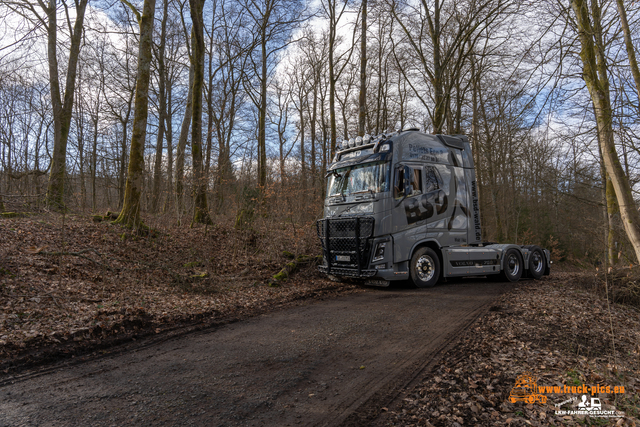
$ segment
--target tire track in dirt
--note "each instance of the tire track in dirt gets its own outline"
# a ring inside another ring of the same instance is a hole
[[[65,426],[70,425],[214,425],[219,426],[308,425],[329,426],[366,424],[407,385],[432,364],[457,338],[509,286],[483,281],[462,281],[425,289],[368,289],[364,292],[263,314],[251,319],[178,337],[158,344],[56,370],[33,378],[0,387],[0,426],[27,425]]]

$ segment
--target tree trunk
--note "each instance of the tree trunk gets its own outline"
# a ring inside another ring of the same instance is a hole
[[[137,12],[140,31],[140,40],[138,56],[138,64],[135,99],[134,116],[128,171],[125,187],[124,202],[119,216],[115,222],[136,229],[143,227],[140,214],[140,200],[144,176],[144,150],[148,113],[148,96],[152,56],[152,41],[155,5],[155,0],[145,0],[141,17]]]
[[[92,211],[95,212],[97,203],[96,200],[96,181],[97,153],[98,131],[98,116],[96,115],[93,119],[93,138],[92,145],[91,168],[91,173]],[[98,106],[99,104],[99,98],[98,100]]]
[[[183,194],[184,192],[184,160],[187,141],[193,113],[193,92],[194,70],[194,65],[191,63],[189,74],[189,89],[187,98],[187,102],[183,119],[177,148],[176,165],[176,183],[175,187],[176,203],[176,208],[179,221],[184,212]]]
[[[310,140],[311,148],[310,152],[311,160],[311,186],[315,195],[317,177],[316,154],[316,134],[317,116],[318,94],[318,87],[320,84],[320,75],[319,71],[314,70],[313,103],[310,121],[310,134],[311,142]],[[319,64],[314,67],[319,69]]]
[[[267,168],[266,161],[266,131],[267,97],[267,63],[266,40],[266,34],[263,32],[267,30],[263,28],[261,43],[261,68],[260,91],[260,95],[258,141],[259,146],[258,148],[259,160],[258,158],[259,171],[258,182],[260,187],[263,188],[266,186],[266,172]]]
[[[124,199],[126,183],[126,173],[125,173],[127,162],[128,121],[130,114],[128,110],[126,118],[121,120],[123,134],[122,135],[121,144],[120,161],[120,165],[118,179],[118,207],[121,211],[122,206],[124,203]]]
[[[57,7],[56,0],[50,0],[49,7],[44,8],[44,3],[41,3],[47,15],[48,50],[47,51],[50,82],[50,89],[54,123],[54,143],[51,167],[46,198],[47,205],[54,209],[64,209],[64,182],[66,167],[67,144],[73,109],[74,95],[78,60],[82,39],[83,23],[85,11],[88,0],[81,0],[76,3],[76,18],[71,39],[64,95],[63,100],[60,91],[60,86],[57,53]]]
[[[86,208],[86,191],[84,167],[85,155],[85,133],[84,112],[78,99],[77,105],[79,110],[77,115],[78,117],[76,121],[77,131],[78,162],[80,179],[80,194],[81,201],[80,203],[82,212],[84,213]]]
[[[159,204],[162,170],[163,144],[165,133],[165,119],[167,110],[166,93],[166,72],[165,61],[166,27],[168,16],[168,0],[164,0],[163,5],[163,16],[161,24],[160,42],[157,53],[158,67],[158,77],[159,83],[158,87],[159,105],[159,122],[156,146],[156,152],[154,170],[152,193],[152,203],[151,208],[152,212],[157,213]]]
[[[300,130],[300,135],[301,139],[300,144],[301,170],[301,182],[303,193],[303,200],[306,200],[307,177],[306,168],[305,140],[305,130],[304,111],[306,95],[304,87],[299,87],[299,98],[300,106],[299,110]]]
[[[192,153],[194,180],[194,215],[192,224],[197,223],[211,224],[211,220],[209,214],[206,195],[206,180],[204,173],[202,158],[202,112],[203,108],[202,97],[204,82],[204,62],[205,50],[204,35],[203,14],[204,0],[189,0],[191,17],[193,26],[192,38],[193,40],[193,49],[192,58],[194,69],[192,111]]]
[[[333,25],[330,24],[329,49],[329,103],[330,137],[330,146],[328,155],[332,157],[336,151],[337,135],[336,117],[335,108],[335,90],[336,80],[335,75],[334,52],[335,46],[336,30]]]
[[[362,29],[360,51],[361,49],[360,68],[360,81],[359,104],[359,135],[364,137],[366,122],[366,69],[367,57],[366,46],[367,36],[366,38],[367,30],[367,0],[362,0]]]
[[[214,74],[212,69],[213,63],[213,53],[214,49],[213,38],[211,36],[209,46],[208,69],[208,80],[207,103],[207,114],[208,118],[207,123],[206,146],[206,153],[204,173],[205,179],[208,184],[210,177],[211,156],[213,141],[214,124],[213,89],[214,84],[213,81]],[[220,157],[218,160],[218,169],[220,166]],[[215,14],[212,20],[213,22],[215,19]],[[212,21],[212,27],[215,25]]]
[[[172,92],[169,87],[167,94],[167,103],[168,107],[166,117],[165,115],[166,125],[167,157],[167,186],[166,197],[163,212],[167,212],[171,209],[173,198],[173,151],[172,136],[173,138],[172,129],[172,114],[171,110],[172,100]]]
[[[584,0],[572,0],[571,5],[576,15],[581,48],[580,56],[583,64],[583,77],[594,104],[600,145],[605,169],[609,175],[616,195],[624,228],[636,254],[637,259],[640,260],[640,214],[636,208],[629,183],[618,157],[613,137],[612,116],[607,69],[604,47],[602,41],[601,18],[601,11],[595,0],[591,4],[591,14]]]
[[[607,173],[606,176],[606,182],[605,191],[607,208],[608,232],[607,240],[609,265],[614,266],[617,261],[616,251],[615,250],[617,238],[616,234],[616,220],[619,215],[619,208],[617,202],[616,197],[611,178]]]
[[[434,133],[438,134],[442,133],[445,117],[446,109],[445,96],[443,88],[443,69],[440,54],[440,4],[439,0],[435,0],[434,13],[433,21],[431,31],[431,38],[433,45],[433,77],[431,80],[434,90],[434,100],[435,104],[433,122]]]

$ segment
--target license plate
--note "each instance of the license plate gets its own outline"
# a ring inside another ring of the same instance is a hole
[[[365,285],[372,286],[384,287],[388,287],[390,283],[390,282],[385,280],[379,279],[368,279],[365,281]]]
[[[336,255],[336,261],[341,262],[350,262],[350,256],[348,255]]]

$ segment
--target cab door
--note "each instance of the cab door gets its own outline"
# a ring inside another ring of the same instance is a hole
[[[424,183],[423,169],[422,165],[408,164],[398,164],[393,172],[393,200],[392,225],[394,244],[394,262],[401,262],[409,259],[411,250],[415,243],[422,240],[426,237],[426,224],[429,213],[422,202]]]

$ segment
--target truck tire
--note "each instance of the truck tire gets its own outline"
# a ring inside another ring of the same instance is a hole
[[[422,247],[415,252],[411,260],[410,269],[410,275],[416,287],[423,288],[433,287],[439,279],[440,273],[440,263],[437,254],[430,248],[426,247]]]
[[[500,277],[503,281],[516,282],[521,278],[524,266],[523,259],[520,251],[516,249],[512,248],[507,251],[504,258],[503,265],[504,267],[500,274]]]
[[[532,278],[536,280],[540,279],[544,275],[546,266],[546,261],[545,256],[541,248],[535,245],[525,246],[530,252],[528,262],[528,275]]]

